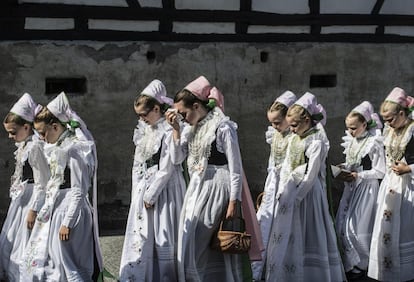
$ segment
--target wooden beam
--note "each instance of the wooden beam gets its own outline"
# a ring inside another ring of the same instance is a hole
[[[309,3],[310,14],[314,16],[319,16],[320,14],[320,1],[318,0],[309,0],[308,5]],[[321,25],[319,24],[311,24],[311,34],[316,35],[320,34],[321,30]]]
[[[377,0],[377,1],[373,8],[371,12],[372,15],[378,15],[383,5],[384,1],[385,0]]]
[[[237,22],[236,23],[235,29],[236,33],[241,34],[246,34],[248,30],[248,25],[249,27],[250,22],[246,20],[242,20]],[[247,12],[251,12],[252,10],[252,4],[251,0],[240,0],[240,11]]]
[[[396,25],[407,26],[414,25],[414,15],[382,15],[340,14],[297,14],[291,15],[249,11],[222,11],[200,10],[182,10],[155,8],[137,8],[90,6],[51,4],[22,4],[18,6],[7,6],[0,10],[0,18],[9,17],[13,16],[18,18],[33,17],[56,18],[75,18],[79,17],[91,19],[135,20],[154,20],[167,19],[178,22],[247,22],[251,25],[288,26],[318,25],[322,26],[341,25]]]
[[[141,7],[139,1],[137,0],[126,0],[126,1],[128,5],[128,7],[133,8],[139,8]]]
[[[377,1],[373,8],[371,12],[372,15],[378,15],[383,5],[384,1],[385,0],[377,0]],[[379,24],[376,29],[375,32],[375,34],[379,35],[384,34],[385,30],[385,26],[383,24]]]
[[[173,23],[171,18],[169,17],[162,17],[164,18],[160,18],[160,22],[159,29],[161,33],[163,33],[167,34],[172,32],[173,30]],[[162,0],[162,2],[163,10],[174,11],[175,9],[175,1],[173,0]]]

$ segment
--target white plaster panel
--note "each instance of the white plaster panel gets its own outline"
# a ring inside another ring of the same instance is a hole
[[[131,31],[141,31],[145,32],[150,31],[159,31],[159,21],[140,21],[118,20],[98,20],[94,19],[92,20],[88,20],[88,25],[89,29],[108,30]]]
[[[412,26],[385,26],[384,31],[385,34],[395,34],[405,36],[414,36],[414,27]]]
[[[380,12],[382,14],[390,14],[409,15],[414,15],[414,1],[410,0],[393,0],[391,1],[385,1]]]
[[[173,22],[173,32],[180,33],[206,34],[235,34],[235,23],[206,23],[186,22]]]
[[[303,33],[307,34],[310,33],[310,26],[268,26],[256,25],[252,25],[248,27],[248,33],[252,34],[269,33],[284,33],[299,34]]]
[[[273,0],[269,1],[259,0],[252,0],[252,10],[257,11],[273,13],[288,14],[305,14],[309,13],[309,9],[308,0],[288,0],[290,1],[282,0]]]
[[[325,27],[321,27],[321,34],[340,33],[351,33],[370,34],[374,34],[377,26],[323,26]]]
[[[238,0],[210,0],[206,1],[194,0],[176,0],[175,3],[175,8],[178,9],[184,9],[207,10],[240,10],[240,1]]]
[[[70,18],[34,18],[29,17],[25,18],[25,24],[24,28],[28,30],[67,30],[74,29],[74,19]]]
[[[163,7],[162,2],[162,0],[136,0],[139,1],[140,6],[143,7],[150,7],[161,8]]]
[[[342,14],[370,14],[374,6],[375,6],[376,0],[345,0],[347,1],[341,0],[320,0],[320,13],[335,14],[333,13]]]
[[[128,7],[128,5],[125,0],[19,0],[19,3],[40,3],[61,4],[82,5],[101,6],[111,6]]]

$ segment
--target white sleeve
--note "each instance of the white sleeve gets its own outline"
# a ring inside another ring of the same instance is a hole
[[[236,128],[236,126],[234,126],[228,122],[226,122],[219,126],[216,137],[217,149],[226,155],[226,159],[227,158],[230,176],[230,201],[236,200],[236,199],[241,201],[242,183],[242,164],[241,157]]]
[[[321,168],[321,164],[325,162],[325,158],[326,154],[324,144],[321,140],[313,140],[307,149],[305,153],[308,158],[307,169],[305,174],[297,189],[297,198],[300,202],[306,197],[307,193],[311,190],[314,185],[315,181],[318,177]]]
[[[177,168],[172,162],[170,156],[167,143],[167,135],[163,141],[162,140],[161,147],[161,154],[159,162],[159,169],[155,174],[154,179],[147,189],[144,194],[144,201],[152,205],[157,201],[158,197],[166,186],[171,177],[172,177],[173,173]],[[171,131],[168,131],[167,134],[171,136]]]
[[[190,132],[191,126],[185,126],[184,128],[180,128],[182,129],[181,133],[180,138],[179,140],[174,140],[171,133],[168,138],[169,149],[172,163],[178,165],[176,164],[180,164],[186,159],[188,152],[188,136]]]
[[[68,206],[68,209],[63,220],[62,225],[71,228],[74,226],[80,211],[82,198],[86,198],[89,188],[91,185],[91,180],[90,169],[85,161],[85,157],[81,155],[83,155],[80,151],[81,149],[77,147],[69,149],[69,158],[68,163],[70,170],[70,181],[71,185],[70,190],[70,202]]]
[[[34,185],[34,189],[33,193],[34,201],[30,208],[35,211],[38,212],[43,205],[45,200],[45,195],[46,185],[49,179],[50,175],[50,170],[46,159],[43,150],[43,145],[39,142],[35,142],[29,154],[28,160],[31,167],[32,167],[33,173]]]

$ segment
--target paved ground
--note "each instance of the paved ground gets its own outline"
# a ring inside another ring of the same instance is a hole
[[[124,235],[120,235],[124,230],[116,232],[112,232],[112,234],[108,233],[100,237],[100,241],[104,260],[104,265],[107,270],[118,278],[120,260],[122,249],[124,239]],[[367,282],[376,281],[368,278],[362,278],[357,280],[351,280],[358,282]],[[117,281],[113,279],[109,279],[105,278],[105,282],[112,282]]]
[[[112,235],[100,236],[100,240],[102,253],[104,261],[104,267],[112,274],[116,277],[118,277],[120,260],[121,256],[122,248],[124,240],[124,235],[118,235],[114,234]],[[105,282],[112,282],[117,280],[105,278]]]

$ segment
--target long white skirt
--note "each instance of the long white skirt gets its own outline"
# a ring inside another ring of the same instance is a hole
[[[266,179],[264,190],[264,195],[261,203],[256,215],[257,219],[259,223],[262,237],[263,244],[265,248],[261,253],[262,257],[262,261],[256,261],[252,262],[252,274],[254,280],[261,280],[263,273],[263,269],[266,262],[266,255],[268,243],[270,236],[272,223],[275,212],[275,200],[277,192],[277,188],[279,183],[279,172],[275,168],[271,168]]]
[[[154,206],[150,209],[145,209],[143,199],[146,187],[148,187],[148,183],[145,179],[137,180],[132,189],[131,201],[120,267],[120,281],[177,281],[177,275],[176,271],[177,267],[176,253],[177,251],[178,223],[185,192],[185,184],[181,172],[176,170],[167,184],[159,196]]]
[[[361,269],[367,270],[372,234],[375,218],[377,197],[379,189],[379,183],[377,179],[364,180],[354,188],[354,183],[346,184],[344,192],[340,202],[336,219],[336,225],[338,236],[342,245],[343,251],[343,261],[345,271],[350,271],[356,266]]]
[[[227,208],[230,195],[230,176],[227,166],[214,166],[208,165],[204,176],[201,180],[198,176],[192,176],[185,196],[183,208],[181,214],[179,232],[178,251],[179,281],[224,281],[228,282],[237,281],[242,281],[242,259],[241,255],[234,255],[224,254],[218,251],[211,249],[210,244],[213,235],[217,230]]]
[[[33,196],[33,184],[26,184],[24,189],[19,196],[10,202],[9,209],[0,234],[0,280],[7,278],[10,281],[20,281],[19,268],[26,244],[30,235],[30,231],[27,227],[26,219],[29,210],[34,200]]]
[[[94,249],[93,223],[91,206],[86,198],[81,199],[81,206],[78,218],[73,228],[70,229],[69,241],[61,241],[59,238],[59,230],[61,226],[70,202],[70,188],[60,190],[54,208],[53,214],[51,220],[50,231],[48,245],[48,258],[45,267],[45,281],[54,281],[58,282],[67,281],[92,281],[92,277],[94,270],[94,260],[95,258]]]
[[[368,272],[368,276],[380,281],[409,281],[414,279],[414,181],[410,173],[398,177],[390,169],[386,174],[380,186],[377,203],[378,205],[373,231],[370,254]]]

